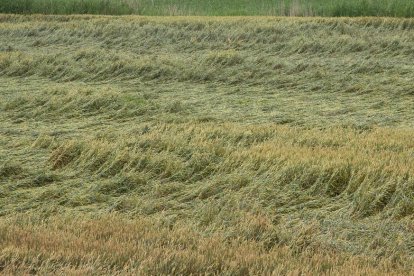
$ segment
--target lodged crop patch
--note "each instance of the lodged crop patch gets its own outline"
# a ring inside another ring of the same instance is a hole
[[[226,18],[190,17],[30,16],[0,15],[0,267],[6,273],[125,274],[408,274],[413,272],[414,248],[414,108],[414,67],[411,61],[414,56],[414,20],[383,18],[296,18],[240,17]]]

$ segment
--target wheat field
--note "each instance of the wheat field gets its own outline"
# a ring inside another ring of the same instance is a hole
[[[0,15],[0,271],[5,274],[67,274],[71,275],[122,274],[161,275],[169,274],[282,275],[413,275],[414,251],[414,64],[414,19],[374,18],[183,17]]]

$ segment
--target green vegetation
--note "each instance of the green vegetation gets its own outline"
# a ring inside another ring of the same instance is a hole
[[[414,78],[414,20],[383,18],[213,18],[191,17],[28,16],[0,15],[0,261],[3,272],[11,274],[37,273],[42,274],[181,274],[219,273],[226,274],[381,274],[408,274],[414,270],[414,88],[412,82]]]
[[[2,0],[0,7],[0,13],[18,13],[31,14],[35,13],[46,14],[102,14],[123,15],[127,14],[150,15],[192,15],[215,16],[254,15],[299,16],[371,16],[414,17],[414,2],[409,0],[291,0],[258,0],[254,1],[246,0],[211,0],[207,1],[199,0],[79,0]]]

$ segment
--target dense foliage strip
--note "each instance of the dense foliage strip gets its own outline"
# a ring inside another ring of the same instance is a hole
[[[414,2],[410,0],[289,0],[211,0],[207,1],[201,0],[83,0],[2,0],[0,7],[0,13],[46,14],[100,14],[123,15],[127,14],[148,15],[192,15],[215,16],[257,15],[274,16],[368,16],[414,17]]]
[[[214,18],[190,17],[30,16],[0,15],[0,266],[4,273],[75,274],[188,274],[193,273],[250,274],[395,274],[412,273],[414,260],[414,85],[414,20],[385,18],[330,19],[250,17]]]

